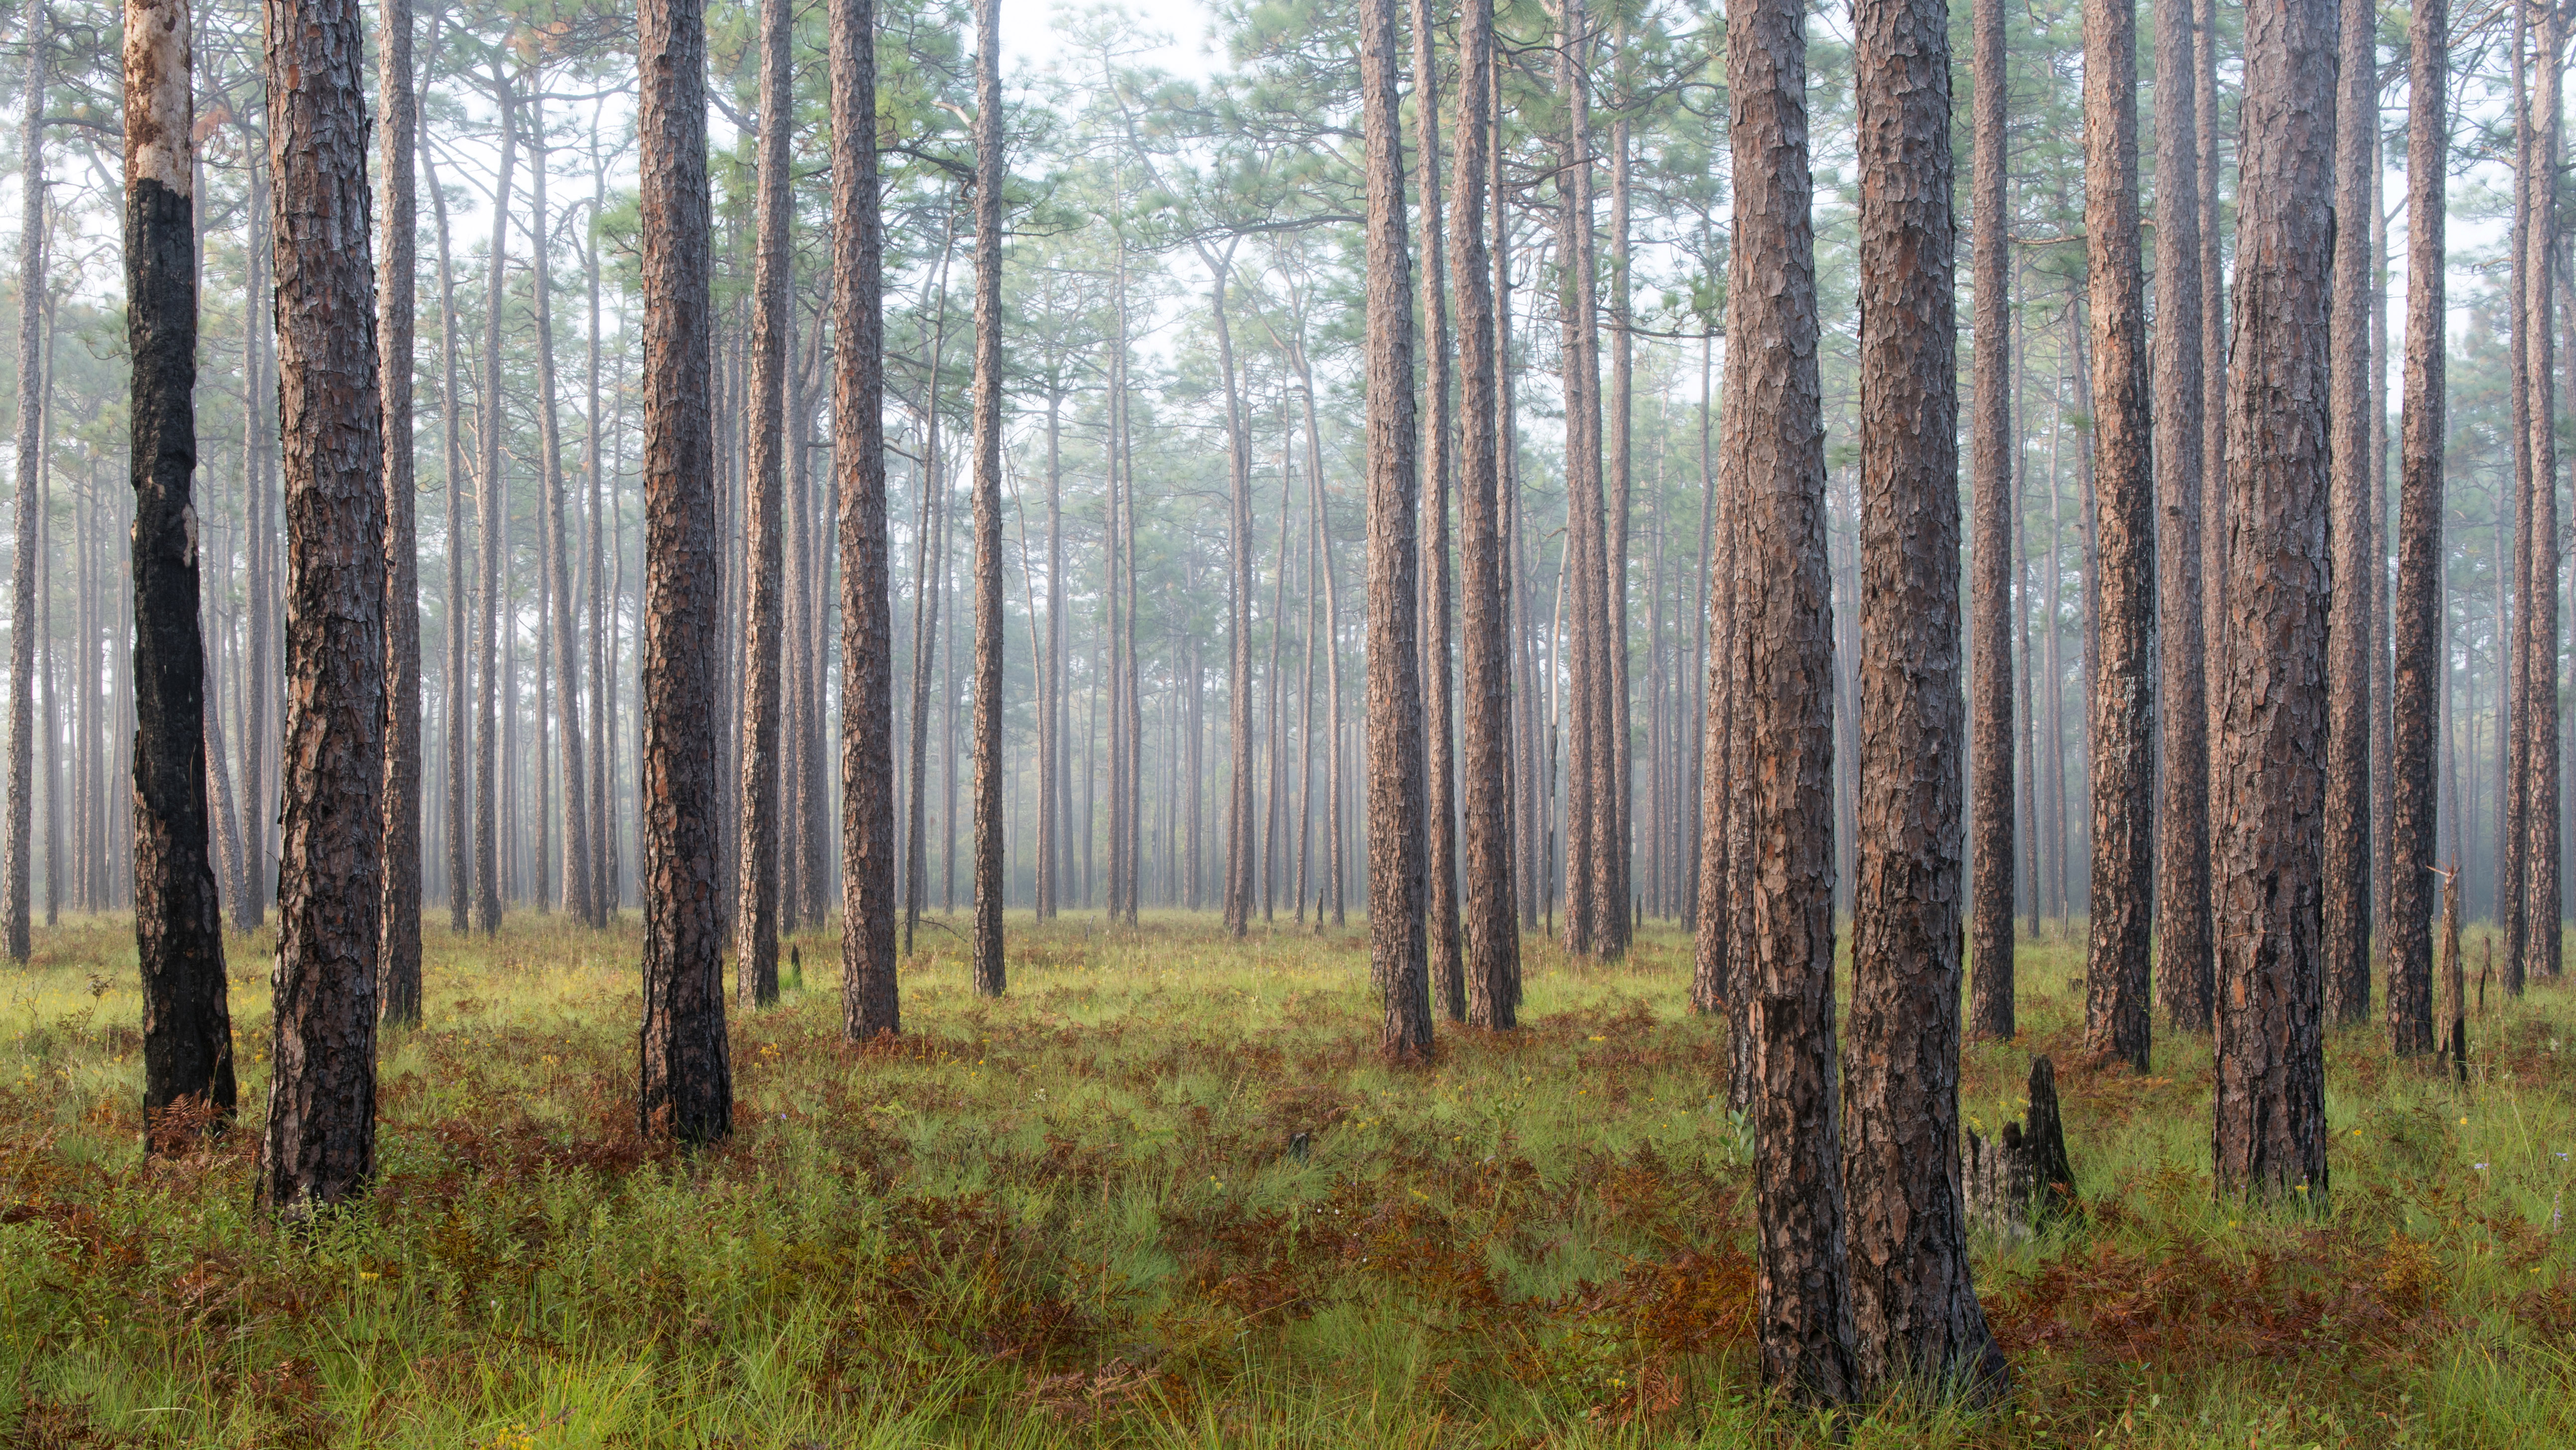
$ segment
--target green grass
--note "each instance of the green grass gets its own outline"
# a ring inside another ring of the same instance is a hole
[[[1013,919],[1008,999],[974,999],[956,939],[933,929],[904,975],[905,1039],[860,1051],[837,1040],[836,947],[808,936],[779,1007],[734,1017],[736,1135],[718,1151],[679,1156],[639,1141],[633,1119],[636,926],[601,936],[523,915],[494,943],[430,931],[426,1025],[384,1040],[378,1187],[365,1207],[299,1239],[251,1213],[250,1155],[265,1088],[267,938],[230,942],[245,1127],[183,1163],[143,1163],[131,926],[109,918],[42,933],[31,969],[0,968],[0,1446],[1200,1446],[1763,1445],[2526,1446],[2576,1443],[2576,1284],[2561,1223],[2576,1145],[2576,1000],[2554,982],[2472,1021],[2472,1084],[2387,1059],[2376,1030],[2336,1036],[2328,1052],[2334,1189],[2328,1215],[2254,1214],[2211,1197],[2207,1041],[2160,1039],[2153,1077],[2077,1064],[2077,946],[2028,945],[2020,958],[2023,1039],[1968,1049],[1963,1107],[1982,1126],[2016,1115],[2030,1052],[2055,1053],[2086,1216],[2021,1246],[1979,1245],[1980,1288],[2018,1377],[2010,1407],[1985,1417],[1904,1405],[1829,1426],[1765,1404],[1752,1358],[1747,1139],[1723,1110],[1723,1029],[1686,1013],[1687,941],[1659,930],[1621,966],[1575,965],[1533,941],[1525,1030],[1505,1037],[1444,1030],[1435,1067],[1380,1066],[1360,931],[1217,937],[1212,918],[1154,917],[1132,932]]]

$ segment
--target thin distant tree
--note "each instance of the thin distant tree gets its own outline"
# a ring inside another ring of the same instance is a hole
[[[2010,453],[2018,446],[2011,434],[2006,128],[2008,97],[2004,0],[1973,0],[1974,63],[1972,212],[1974,273],[1972,451],[1974,525],[1971,546],[1972,741],[1974,798],[1971,805],[1971,1032],[2007,1039],[2014,1034],[2014,934],[2015,830],[2014,680],[2011,638],[2013,508]]]
[[[1480,1028],[1509,1029],[1516,1022],[1519,928],[1512,853],[1511,644],[1501,482],[1496,303],[1490,280],[1485,239],[1488,165],[1494,143],[1493,0],[1464,0],[1460,13],[1458,51],[1460,87],[1450,269],[1459,286],[1462,419],[1458,468],[1463,655],[1463,862],[1465,877],[1463,944],[1467,1019]]]
[[[442,624],[446,669],[442,684],[444,731],[444,837],[450,929],[460,937],[470,930],[472,879],[470,788],[470,668],[467,636],[469,591],[463,485],[467,472],[462,436],[458,314],[450,221],[433,149],[418,137],[417,151],[430,196],[436,253],[440,328],[440,403],[445,504],[446,608]],[[429,54],[434,60],[443,8],[434,10]]]
[[[128,0],[124,13],[125,249],[132,401],[130,475],[135,497],[131,564],[135,637],[134,872],[136,937],[143,998],[145,1109],[147,1117],[192,1102],[228,1120],[236,1101],[219,893],[211,860],[204,722],[207,716],[197,525],[190,494],[195,464],[196,291],[191,27],[188,6],[178,0]],[[38,565],[37,528],[22,529],[17,574],[31,584]],[[25,796],[13,793],[13,867],[24,872]],[[18,640],[17,697],[27,699],[33,629]],[[12,923],[25,950],[26,880],[13,878]],[[21,501],[33,495],[41,471],[21,465]],[[18,763],[29,754],[23,720],[11,741]],[[30,90],[41,95],[42,60],[30,59]],[[147,1131],[147,1152],[166,1146],[164,1133]],[[41,254],[41,231],[29,239]]]
[[[360,0],[268,0],[266,68],[270,161],[278,198],[273,211],[280,424],[286,515],[286,710],[272,1071],[259,1181],[261,1203],[286,1215],[304,1215],[359,1194],[374,1174],[376,990],[381,941],[384,741],[384,467],[366,158],[364,22]]]
[[[719,797],[714,670],[719,647],[717,531],[708,385],[712,343],[703,0],[647,0],[639,7],[639,201],[644,359],[645,602],[640,672],[643,947],[639,1114],[644,1132],[696,1145],[725,1137],[731,1128],[731,1086],[723,1001]]]
[[[2144,293],[2139,248],[2134,5],[2096,2],[2085,5],[2085,195],[2092,378],[2095,579],[2090,750],[2092,814],[2085,1044],[2089,1053],[2121,1058],[2142,1072],[2148,1065],[2156,698],[2152,644],[2156,597],[2155,491],[2151,460]]]
[[[1003,852],[1003,584],[1001,506],[1002,356],[1003,303],[1002,270],[1003,190],[1006,176],[1002,153],[1004,124],[1000,77],[999,0],[978,0],[975,220],[976,330],[974,388],[975,669],[974,742],[975,916],[973,946],[974,987],[981,996],[1000,996],[1006,988],[1003,930],[1005,867]],[[1243,736],[1237,736],[1236,774],[1243,777]]]
[[[1406,234],[1404,174],[1397,93],[1400,65],[1392,0],[1363,0],[1361,16],[1362,115],[1366,149],[1367,241],[1367,387],[1366,448],[1369,528],[1368,779],[1369,922],[1373,973],[1385,1001],[1382,1051],[1395,1060],[1427,1060],[1433,1045],[1424,924],[1425,840],[1421,687],[1417,625],[1418,487],[1413,379],[1412,292]]]
[[[1747,1063],[1756,1148],[1757,1326],[1765,1382],[1802,1402],[1845,1403],[1858,1394],[1835,1090],[1832,646],[1806,83],[1805,6],[1793,0],[1758,0],[1730,12],[1728,59],[1734,192],[1729,299],[1729,354],[1780,359],[1779,366],[1742,368],[1724,425],[1725,478],[1742,493],[1745,587],[1737,616],[1749,686],[1739,703],[1746,797],[1740,875],[1750,886],[1743,935]]]
[[[833,186],[834,470],[840,564],[842,859],[843,892],[842,955],[843,1032],[850,1041],[863,1041],[899,1030],[895,943],[895,808],[893,734],[893,629],[890,606],[882,402],[881,231],[877,166],[874,0],[834,0],[830,13]]]
[[[2156,274],[2159,298],[2152,364],[2156,423],[2161,443],[2153,451],[2159,585],[2159,727],[2162,745],[2155,899],[2158,995],[2169,1023],[2186,1032],[2207,1030],[2210,1008],[2208,752],[2201,530],[2205,465],[2199,163],[2195,88],[2176,83],[2156,87]],[[2196,72],[2195,32],[2187,0],[2155,0],[2156,75],[2183,77]]]
[[[779,749],[781,700],[784,441],[792,274],[791,227],[794,184],[789,153],[793,83],[790,47],[793,19],[788,0],[761,0],[755,263],[751,323],[744,549],[750,565],[742,582],[748,602],[737,801],[739,806],[735,961],[737,996],[744,1005],[767,1004],[778,996],[779,828]]]
[[[561,432],[553,327],[551,262],[553,218],[546,195],[551,152],[547,137],[545,102],[533,96],[530,123],[531,277],[538,356],[541,492],[538,502],[543,580],[540,614],[540,674],[549,647],[554,665],[555,731],[561,771],[561,843],[559,883],[542,880],[545,851],[544,790],[539,790],[540,910],[553,893],[567,913],[585,925],[601,925],[593,906],[579,686],[578,611],[569,573],[572,544],[566,527]],[[543,780],[546,721],[541,687],[537,775]]]
[[[31,951],[32,803],[38,556],[26,543],[39,537],[42,502],[36,483],[42,472],[40,421],[43,413],[46,228],[45,222],[44,117],[47,38],[45,5],[29,6],[21,121],[22,223],[20,235],[14,538],[19,541],[12,573],[7,844],[0,935],[10,960],[26,963]],[[183,73],[178,85],[187,86],[187,21],[184,7],[176,18],[158,17],[161,30],[176,28],[176,61]],[[137,59],[152,65],[170,58],[148,52]],[[147,9],[141,22],[150,25],[156,17]],[[188,386],[193,389],[193,341]]]
[[[2340,88],[2336,109],[2334,214],[2351,220],[2334,228],[2332,268],[2330,449],[2332,473],[2329,529],[2333,578],[2352,583],[2331,593],[2327,650],[2328,735],[2324,809],[2323,926],[2319,957],[2328,1017],[2338,1024],[2356,1023],[2368,1017],[2371,921],[2369,815],[2370,784],[2371,590],[2367,583],[2380,573],[2371,531],[2370,382],[2371,236],[2365,220],[2373,211],[2374,136],[2377,128],[2376,7],[2356,1],[2341,6],[2338,32]]]
[[[2409,22],[2408,214],[2407,309],[2402,407],[2397,576],[2391,626],[2394,644],[2386,1000],[2393,1052],[2417,1056],[2434,1050],[2432,918],[2436,893],[2437,797],[2434,769],[2445,659],[2441,636],[2446,385],[2446,191],[2449,10],[2447,0],[2416,0]]]
[[[492,72],[502,147],[494,195],[495,219],[487,286],[477,482],[479,571],[476,754],[474,801],[474,867],[476,924],[487,936],[497,934],[502,916],[499,765],[501,665],[499,653],[500,618],[506,606],[501,568],[506,509],[503,478],[502,325],[507,256],[508,206],[516,154],[514,93],[497,59]]]
[[[2002,1393],[2008,1371],[1973,1289],[1961,1186],[1958,1093],[1965,705],[1960,686],[1954,238],[1947,0],[1862,0],[1853,10],[1861,188],[1858,220],[1861,618],[1858,876],[1854,883],[1850,1073],[1841,1116],[1855,1346],[1861,1377],[1881,1390],[1962,1385],[1981,1401]]]
[[[421,1008],[421,695],[413,392],[417,121],[411,0],[381,0],[379,137],[384,175],[384,238],[377,289],[386,516],[385,559],[385,774],[382,805],[384,843],[380,974],[383,1014],[388,1023],[417,1023]]]
[[[2231,353],[2229,415],[2230,622],[2223,726],[2214,759],[2216,861],[2218,968],[2214,1160],[2222,1193],[2321,1200],[2327,1190],[2320,973],[2327,610],[2331,581],[2328,539],[2327,354],[2337,41],[2335,0],[2291,0],[2247,10],[2235,335]]]

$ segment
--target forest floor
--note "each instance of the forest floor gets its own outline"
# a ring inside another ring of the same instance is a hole
[[[0,968],[0,1445],[561,1447],[1774,1445],[2529,1446],[2576,1444],[2576,1241],[2560,1229],[2576,1136],[2576,993],[2554,982],[2472,1021],[2473,1083],[2389,1059],[2374,1028],[2330,1042],[2331,1211],[2251,1214],[2211,1197],[2207,1040],[2160,1040],[2151,1077],[2079,1064],[2075,945],[2023,948],[2020,1040],[1967,1050],[1963,1109],[1981,1127],[2017,1116],[2030,1053],[2054,1054],[2084,1214],[2027,1243],[1978,1245],[1979,1286],[2018,1383],[1999,1413],[1899,1405],[1830,1425],[1765,1404],[1752,1357],[1748,1137],[1723,1108],[1723,1030],[1687,1013],[1688,941],[1658,928],[1622,966],[1575,965],[1533,940],[1524,1029],[1506,1037],[1443,1029],[1435,1067],[1381,1067],[1361,930],[1267,930],[1228,944],[1210,919],[1155,915],[1134,931],[1012,918],[1008,998],[977,1001],[955,936],[930,928],[903,976],[905,1037],[862,1050],[840,1042],[834,945],[808,936],[779,1006],[733,1018],[736,1132],[721,1149],[680,1155],[639,1142],[634,1119],[637,923],[603,936],[523,914],[494,942],[430,928],[426,1025],[384,1040],[378,1183],[367,1205],[308,1238],[274,1232],[251,1212],[251,1158],[265,1085],[267,936],[230,942],[245,1129],[188,1161],[146,1165],[138,1153],[139,1042],[130,925],[111,918],[40,932],[32,970]]]

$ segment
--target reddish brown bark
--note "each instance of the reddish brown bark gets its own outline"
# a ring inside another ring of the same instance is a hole
[[[265,1207],[296,1216],[341,1203],[363,1190],[374,1170],[376,991],[381,928],[384,713],[385,498],[366,154],[364,27],[358,0],[268,0],[266,65],[270,164],[277,192],[273,228],[286,552],[285,708],[272,1074],[257,1193]]]

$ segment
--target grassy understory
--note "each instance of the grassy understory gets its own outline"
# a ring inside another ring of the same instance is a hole
[[[143,1164],[131,926],[109,918],[40,933],[32,970],[0,969],[0,1445],[478,1446],[1753,1445],[2527,1446],[2576,1442],[2576,1257],[2560,1224],[2576,1141],[2576,998],[2553,983],[2472,1023],[2475,1082],[2389,1060],[2376,1030],[2338,1035],[2328,1049],[2334,1185],[2329,1215],[2249,1214],[2210,1195],[2206,1040],[2160,1040],[2153,1077],[2077,1065],[2078,947],[2023,948],[2020,1041],[1968,1049],[1964,1108],[1982,1126],[2016,1115],[2030,1052],[2055,1053],[2086,1217],[2022,1246],[1980,1245],[1980,1288],[2018,1377],[2010,1407],[1982,1418],[1905,1405],[1831,1425],[1764,1405],[1752,1360],[1748,1141],[1723,1109],[1723,1030],[1686,1013],[1687,941],[1659,931],[1618,967],[1574,965],[1533,941],[1526,1029],[1505,1038],[1445,1029],[1434,1069],[1380,1067],[1361,931],[1278,931],[1227,944],[1208,918],[1156,917],[1132,932],[1013,919],[1009,998],[975,1000],[956,938],[931,929],[904,977],[906,1038],[862,1051],[837,1040],[836,947],[809,936],[780,1006],[734,1017],[736,1135],[719,1151],[678,1156],[639,1142],[633,1119],[636,926],[602,937],[524,915],[494,942],[430,931],[426,1025],[384,1041],[378,1186],[369,1204],[307,1240],[278,1234],[250,1213],[250,1155],[266,1083],[266,938],[231,942],[245,1127],[189,1162]]]

